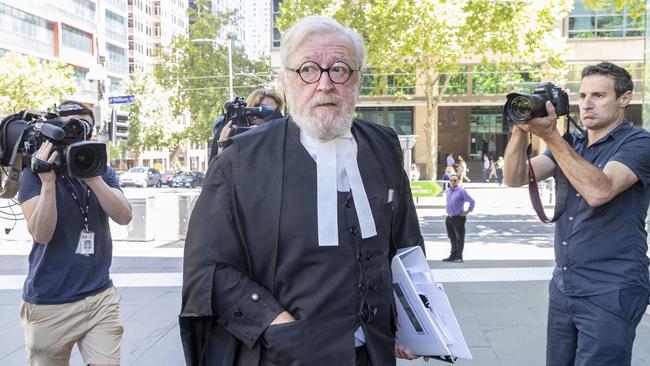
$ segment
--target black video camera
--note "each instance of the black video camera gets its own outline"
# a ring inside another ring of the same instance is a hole
[[[263,105],[259,107],[247,107],[247,103],[243,97],[235,97],[232,102],[226,102],[224,105],[224,124],[232,120],[230,137],[246,131],[250,129],[252,119],[257,118],[267,119],[265,118],[274,114],[274,109],[268,106]]]
[[[72,118],[64,122],[57,113],[43,113],[26,110],[6,117],[0,122],[0,165],[5,167],[12,166],[18,154],[24,155],[23,167],[29,167],[37,173],[53,170],[74,178],[86,178],[105,174],[107,161],[106,145],[102,142],[88,140],[92,135],[92,124],[87,120]],[[52,141],[54,151],[58,151],[58,156],[51,166],[41,161],[32,158],[45,141]]]
[[[514,92],[507,95],[507,101],[504,107],[503,118],[507,121],[509,125],[515,125],[524,124],[534,118],[548,116],[545,105],[546,101],[551,101],[554,107],[557,117],[569,114],[569,105],[568,94],[560,88],[551,83],[542,83],[535,87],[532,93],[520,93]]]

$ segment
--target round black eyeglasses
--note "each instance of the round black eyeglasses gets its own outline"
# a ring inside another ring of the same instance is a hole
[[[303,63],[298,69],[285,68],[290,71],[296,72],[303,81],[308,84],[318,83],[323,73],[327,72],[328,76],[332,83],[337,84],[343,84],[348,81],[353,73],[361,70],[353,70],[348,64],[342,61],[338,61],[334,63],[328,68],[324,68],[314,61],[308,61]]]

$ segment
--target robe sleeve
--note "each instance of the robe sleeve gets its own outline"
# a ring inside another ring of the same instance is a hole
[[[233,197],[232,168],[232,154],[226,152],[211,163],[203,188],[193,211],[189,224],[184,256],[183,291],[181,318],[205,318],[212,322],[216,319],[217,324],[248,347],[253,347],[274,317],[284,309],[268,290],[249,277],[249,260],[243,232],[238,226]],[[201,353],[200,345],[204,342],[203,337],[195,332],[191,348]]]

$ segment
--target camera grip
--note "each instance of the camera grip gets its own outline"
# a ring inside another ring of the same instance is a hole
[[[52,165],[48,162],[38,158],[34,155],[31,160],[31,170],[35,173],[43,173],[50,172],[52,169]]]

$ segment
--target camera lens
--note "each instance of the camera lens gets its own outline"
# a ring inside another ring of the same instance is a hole
[[[83,141],[69,145],[64,153],[67,169],[68,176],[73,177],[84,178],[96,176],[105,174],[107,161],[106,146],[104,143],[96,141]]]
[[[88,148],[84,148],[78,150],[76,155],[74,156],[74,160],[73,164],[81,170],[84,171],[90,169],[95,161],[95,155],[93,150]]]
[[[531,112],[533,108],[530,97],[524,96],[517,96],[512,100],[511,109],[510,111],[512,115],[516,120],[527,121],[531,119]]]

